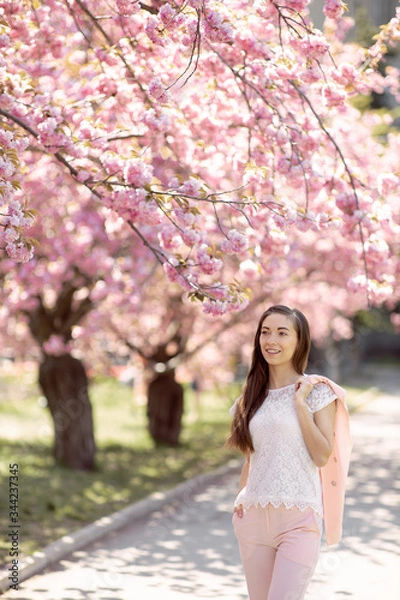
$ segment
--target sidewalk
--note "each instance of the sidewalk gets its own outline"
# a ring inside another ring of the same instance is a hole
[[[237,489],[239,471],[237,467],[221,474],[211,483],[205,479],[183,489],[183,494],[162,505],[158,509],[62,560],[52,567],[20,584],[19,591],[9,591],[2,597],[12,600],[169,600],[212,598],[220,600],[245,600],[247,595],[236,543],[231,526],[232,505]],[[392,393],[384,394],[351,417],[354,448],[348,488],[343,541],[338,548],[323,550],[306,600],[398,600],[400,587],[400,484],[399,471],[400,449],[400,396],[398,391],[397,396]]]
[[[338,599],[361,600],[397,600],[400,596],[400,472],[400,395],[383,395],[352,416],[352,430],[354,441],[354,447],[347,490],[343,540],[338,550],[325,549],[322,553],[306,600],[334,600]]]

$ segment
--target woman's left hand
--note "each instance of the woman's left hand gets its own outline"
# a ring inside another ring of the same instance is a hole
[[[311,392],[314,386],[310,379],[306,377],[302,376],[296,381],[295,388],[295,402],[298,404],[304,404],[307,398]]]

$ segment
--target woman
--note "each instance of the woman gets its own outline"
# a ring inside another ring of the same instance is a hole
[[[239,484],[239,492],[234,504],[233,524],[245,573],[250,600],[302,600],[317,562],[321,541],[323,517],[325,522],[325,534],[328,544],[340,541],[344,498],[344,489],[351,447],[347,410],[344,403],[344,390],[325,377],[304,375],[310,349],[310,334],[308,322],[300,311],[280,305],[270,307],[261,317],[255,336],[252,360],[242,396],[235,403],[231,410],[233,418],[228,445],[239,448],[246,457]]]

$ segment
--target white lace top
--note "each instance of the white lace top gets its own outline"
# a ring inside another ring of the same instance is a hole
[[[246,485],[239,493],[235,501],[235,506],[243,504],[246,509],[252,505],[266,506],[270,502],[275,508],[283,503],[288,509],[295,506],[302,510],[310,507],[322,516],[322,494],[319,470],[311,458],[303,438],[294,403],[294,384],[282,388],[270,390],[262,405],[251,419],[249,427],[255,451],[251,453],[249,473]],[[309,409],[313,414],[331,403],[337,397],[328,384],[320,383],[315,385],[306,401]],[[235,403],[229,412],[234,414]]]

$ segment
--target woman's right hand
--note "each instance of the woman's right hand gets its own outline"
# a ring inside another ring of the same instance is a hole
[[[240,518],[244,517],[243,516],[243,505],[241,504],[239,505],[234,507],[234,514],[235,514]]]

